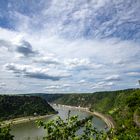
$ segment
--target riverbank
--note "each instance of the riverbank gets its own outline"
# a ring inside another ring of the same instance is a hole
[[[37,120],[47,118],[52,116],[56,114],[52,114],[48,115],[38,116],[34,116],[22,117],[8,120],[2,122],[1,125],[3,127],[7,125],[13,125],[17,124],[24,123]]]
[[[96,116],[100,118],[105,122],[109,129],[114,128],[115,128],[115,125],[112,119],[109,117],[105,115],[95,111],[93,112],[89,111],[89,109],[87,108],[82,107],[78,106],[80,107],[73,106],[63,105],[57,104],[59,105],[53,104],[52,105],[52,106],[63,107],[70,109],[76,109],[84,111],[94,116]]]
[[[94,116],[96,116],[100,118],[105,122],[109,129],[114,128],[115,128],[115,125],[113,121],[109,117],[105,115],[95,111],[93,112],[89,111],[89,110],[88,108],[80,107],[73,106],[63,105],[57,104],[59,105],[54,104],[50,104],[53,106],[60,107],[64,107],[70,109],[77,109],[88,113]],[[34,116],[22,117],[9,120],[3,121],[1,126],[3,127],[10,124],[11,125],[17,124],[24,123],[37,120],[42,119],[53,116],[54,115],[56,114],[49,114],[51,115],[38,116]]]

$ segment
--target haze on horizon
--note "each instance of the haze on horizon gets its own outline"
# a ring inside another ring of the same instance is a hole
[[[35,92],[58,93],[81,92],[90,92],[106,90],[111,90],[131,88],[139,88],[138,81],[140,78],[140,18],[139,14],[140,4],[140,0],[60,0],[62,1],[54,0],[1,0],[0,3],[0,93],[31,93]]]

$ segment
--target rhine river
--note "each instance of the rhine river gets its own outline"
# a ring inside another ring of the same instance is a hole
[[[29,121],[31,122],[26,122],[18,124],[13,125],[11,129],[12,129],[11,133],[15,136],[14,139],[15,140],[41,140],[45,134],[45,130],[42,128],[38,128],[35,122],[36,121]],[[58,114],[61,118],[66,119],[68,114],[68,108],[62,107],[60,108],[55,108],[59,113],[56,115],[42,119],[44,121],[49,121],[50,119],[54,119]],[[92,122],[93,120],[94,126],[95,127],[100,130],[104,130],[106,126],[105,122],[101,119],[95,116],[94,115]],[[81,119],[82,119],[86,117],[90,116],[90,114],[84,111],[76,109],[71,109],[71,115],[78,115],[80,120]]]

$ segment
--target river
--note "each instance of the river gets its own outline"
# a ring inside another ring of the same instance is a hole
[[[22,123],[13,125],[11,129],[11,133],[15,136],[14,139],[15,140],[41,140],[42,138],[45,134],[45,132],[43,128],[38,128],[35,123],[35,121],[29,121],[31,122]],[[103,130],[104,129],[106,125],[104,121],[99,118],[95,116],[93,118],[94,127],[95,127],[100,130]],[[71,115],[78,115],[80,119],[82,119],[90,115],[86,112],[81,110],[75,109],[71,109]],[[68,118],[67,117],[68,112],[68,108],[62,107],[60,108],[55,108],[59,113],[57,114],[64,119]],[[42,119],[43,121],[47,121],[51,119],[53,119],[58,115],[55,115],[53,116]]]

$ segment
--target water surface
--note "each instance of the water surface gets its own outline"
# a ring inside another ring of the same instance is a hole
[[[35,121],[29,121],[31,122],[20,123],[22,124],[17,124],[13,126],[12,125],[12,129],[11,133],[15,136],[14,140],[41,140],[44,135],[45,137],[45,130],[42,128],[38,128],[35,123]],[[95,127],[100,130],[103,130],[104,129],[106,125],[104,121],[99,118],[95,116],[94,116],[93,120],[94,126]],[[90,114],[86,112],[79,110],[75,109],[71,109],[71,115],[78,115],[80,119],[82,119],[86,117],[90,116]],[[62,107],[60,108],[55,108],[59,113],[57,114],[64,119],[66,119],[68,115],[68,108]],[[48,117],[41,120],[47,121],[51,119],[53,119],[58,115],[54,115],[55,116]]]

